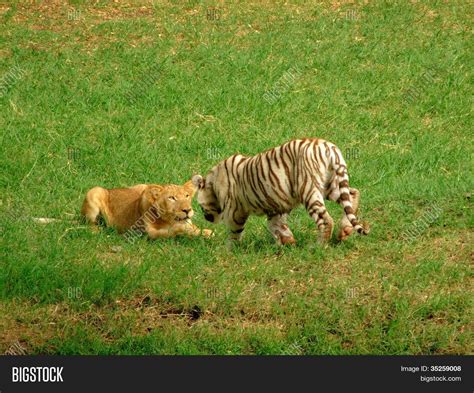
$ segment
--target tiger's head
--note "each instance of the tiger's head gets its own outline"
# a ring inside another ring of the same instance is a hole
[[[192,207],[192,199],[196,191],[192,181],[188,181],[183,185],[151,185],[147,187],[143,193],[142,202],[143,210],[153,210],[157,217],[168,222],[190,220],[194,214]]]
[[[219,200],[218,196],[215,191],[216,176],[214,171],[212,171],[204,178],[200,175],[195,175],[192,177],[192,181],[197,190],[197,200],[200,206],[203,211],[205,219],[210,222],[215,223],[219,222],[221,218],[222,210]]]

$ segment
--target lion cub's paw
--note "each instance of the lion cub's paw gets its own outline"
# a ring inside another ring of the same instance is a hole
[[[207,238],[210,238],[216,235],[215,234],[212,230],[207,229],[203,229],[202,231],[202,235]]]

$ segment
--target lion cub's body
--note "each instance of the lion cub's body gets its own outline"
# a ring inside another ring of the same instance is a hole
[[[114,227],[121,233],[130,230],[145,232],[152,239],[160,237],[171,237],[182,234],[193,235],[201,235],[201,230],[190,222],[194,213],[191,204],[195,189],[191,182],[187,182],[183,186],[171,185],[140,184],[129,188],[106,189],[101,187],[95,187],[88,191],[82,207],[81,213],[89,223],[96,225],[99,216],[103,216],[108,226]],[[203,229],[202,234],[209,237],[213,232]]]

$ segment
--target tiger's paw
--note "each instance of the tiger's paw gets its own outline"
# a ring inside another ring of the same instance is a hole
[[[346,227],[341,227],[341,228],[338,234],[337,239],[339,241],[343,241],[347,239],[352,233],[353,231],[353,227],[351,226],[344,226]]]
[[[279,244],[284,245],[295,245],[296,243],[296,241],[293,236],[286,236],[280,235],[279,238]]]

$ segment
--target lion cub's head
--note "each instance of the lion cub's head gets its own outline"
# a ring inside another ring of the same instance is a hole
[[[192,207],[192,199],[195,193],[195,188],[192,183],[192,181],[189,181],[182,186],[176,185],[150,185],[144,190],[142,198],[142,210],[150,210],[161,219],[168,222],[177,221],[183,221],[189,219],[191,219],[194,214]]]

